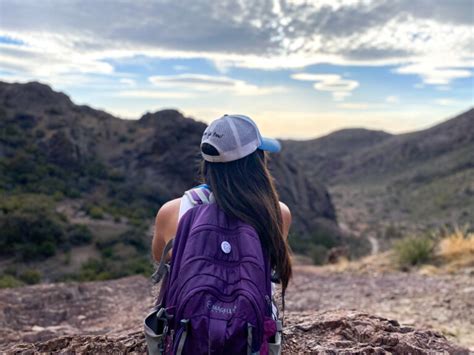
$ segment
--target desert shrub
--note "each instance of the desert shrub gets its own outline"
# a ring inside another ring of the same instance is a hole
[[[88,261],[82,264],[79,273],[75,278],[79,281],[92,281],[105,280],[114,278],[114,276],[108,269],[107,264],[104,260],[94,259],[89,259]]]
[[[75,225],[70,225],[67,229],[67,239],[70,244],[74,246],[88,244],[92,241],[93,237],[93,235],[89,228],[85,225],[81,225],[77,224]]]
[[[42,130],[39,129],[35,131],[35,137],[40,139],[44,137],[45,136],[45,132]]]
[[[40,210],[33,213],[19,209],[5,214],[0,215],[0,229],[2,232],[2,238],[0,242],[0,253],[5,254],[15,254],[21,259],[25,260],[53,256],[57,246],[64,238],[64,231],[63,227],[56,216],[48,211]]]
[[[104,212],[102,208],[98,206],[93,206],[88,210],[88,214],[94,219],[102,219],[104,216]]]
[[[124,260],[120,259],[103,258],[99,259],[90,259],[82,265],[78,274],[68,276],[67,279],[70,279],[80,281],[92,281],[112,279],[138,274],[142,274],[149,277],[153,271],[153,265],[147,257],[141,256],[134,256],[136,257],[131,257]]]
[[[419,236],[409,236],[402,239],[394,243],[394,254],[397,262],[400,267],[404,268],[425,263],[431,260],[434,250],[434,242],[432,238],[428,235],[423,235]]]
[[[23,286],[23,283],[19,280],[13,276],[8,274],[4,274],[0,275],[0,289],[5,288],[9,288]]]
[[[135,257],[137,258],[133,258],[127,262],[125,266],[126,272],[128,275],[141,274],[148,277],[152,275],[153,271],[153,265],[149,259],[145,257]]]
[[[52,115],[59,115],[63,114],[62,110],[60,108],[54,107],[52,107],[46,110],[46,112],[47,114]]]
[[[70,265],[71,263],[71,251],[69,250],[70,251],[66,251],[64,256],[63,263],[65,265]]]
[[[122,173],[116,170],[113,170],[109,172],[108,175],[109,180],[116,182],[123,182],[126,180],[126,176]]]
[[[127,230],[127,231],[120,235],[118,239],[124,243],[133,246],[136,250],[141,252],[145,252],[149,250],[149,242],[146,236],[146,230],[143,228],[131,228]]]
[[[110,246],[103,248],[100,250],[102,258],[112,258],[114,256],[114,252],[112,247]]]
[[[310,235],[291,234],[288,239],[291,248],[294,253],[305,255],[310,257],[317,266],[326,263],[328,250],[334,247],[341,245],[341,242],[336,237],[336,236],[329,231],[322,229],[317,231],[316,231]]]
[[[25,283],[30,285],[39,283],[41,280],[41,274],[39,271],[32,269],[28,269],[24,271],[19,275],[19,279]]]
[[[0,200],[0,229],[2,238],[0,240],[0,255],[14,255],[20,260],[26,260],[46,258],[54,255],[58,248],[66,249],[73,246],[86,244],[92,242],[92,232],[84,225],[69,225],[66,216],[55,212],[53,199],[42,195],[28,194],[19,195],[6,196]]]
[[[327,263],[328,248],[322,245],[311,245],[309,249],[310,249],[310,256],[312,260],[315,265],[322,265],[326,263]]]
[[[388,225],[383,232],[383,238],[387,239],[388,240],[395,240],[399,239],[403,237],[403,234],[401,230],[394,225],[392,224]]]

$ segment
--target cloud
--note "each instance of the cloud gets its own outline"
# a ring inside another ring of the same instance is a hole
[[[187,66],[183,65],[174,65],[173,68],[175,71],[185,71],[191,69]]]
[[[282,87],[261,87],[249,83],[245,81],[223,76],[214,76],[188,73],[186,74],[173,75],[151,76],[148,80],[157,87],[172,87],[177,89],[186,90],[206,92],[220,92],[225,91],[233,93],[237,95],[263,95],[278,92],[282,92],[286,89]]]
[[[434,66],[419,64],[413,64],[398,68],[395,72],[402,74],[415,74],[420,75],[423,79],[424,83],[434,85],[444,85],[449,84],[452,80],[460,78],[467,78],[472,76],[472,72],[470,70],[462,69],[453,69],[448,67],[438,66]]]
[[[334,100],[337,101],[342,101],[347,97],[351,96],[351,92],[359,86],[359,84],[357,81],[344,79],[339,75],[335,74],[319,74],[301,73],[297,73],[290,76],[295,80],[310,81],[315,82],[313,86],[316,90],[321,91],[326,91],[331,92]]]
[[[135,80],[128,78],[123,78],[118,81],[121,81],[119,82],[128,86],[135,86],[136,84]]]
[[[163,91],[153,90],[126,90],[124,91],[120,91],[115,94],[118,96],[123,97],[143,99],[180,99],[189,98],[194,96],[192,93],[180,92]]]
[[[399,97],[394,95],[390,95],[385,98],[385,102],[390,103],[399,103],[400,101]]]
[[[455,105],[459,103],[458,101],[450,98],[443,98],[435,100],[435,103],[442,106],[450,106]]]
[[[343,103],[338,105],[339,108],[353,110],[362,110],[369,109],[370,107],[370,105],[366,103]]]
[[[130,1],[122,0],[118,2],[85,0],[59,1],[1,0],[0,36],[15,39],[15,44],[24,44],[23,49],[1,49],[0,66],[13,71],[36,74],[47,71],[52,74],[78,72],[109,73],[114,70],[106,60],[142,56],[153,58],[203,58],[211,60],[221,71],[234,66],[263,69],[302,68],[311,64],[324,63],[339,65],[393,65],[397,67],[396,73],[421,76],[426,84],[443,85],[467,75],[467,68],[473,65],[472,48],[474,44],[474,32],[472,28],[472,0],[440,1],[418,0],[333,0],[306,1],[292,0],[262,1],[258,0],[229,0],[215,1],[193,0]]]

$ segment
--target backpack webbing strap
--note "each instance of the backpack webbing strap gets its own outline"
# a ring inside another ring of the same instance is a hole
[[[181,355],[183,351],[185,342],[187,337],[188,332],[189,320],[190,319],[184,319],[186,320],[181,320],[181,325],[184,329],[179,342],[177,349],[176,355]]]
[[[249,322],[247,325],[247,355],[259,355],[260,353],[259,351],[255,352],[252,352],[253,342],[253,328],[254,328]]]
[[[169,240],[165,246],[162,252],[161,259],[160,257],[160,262],[152,276],[152,278],[155,282],[156,283],[160,282],[161,280],[169,271],[170,265],[166,262],[165,258],[170,251],[173,247],[174,242],[174,238],[170,240]]]

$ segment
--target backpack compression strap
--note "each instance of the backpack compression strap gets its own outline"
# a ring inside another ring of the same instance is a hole
[[[153,273],[152,278],[156,283],[160,282],[163,277],[169,272],[169,267],[170,269],[169,263],[166,262],[165,259],[168,254],[173,247],[174,242],[174,238],[170,240],[169,240],[165,246],[162,252],[161,259],[160,257],[160,262],[157,267],[155,272]]]
[[[185,192],[185,196],[187,196],[193,205],[197,205],[206,204],[214,202],[214,197],[209,189],[202,185]],[[169,272],[170,266],[165,260],[165,258],[173,247],[174,237],[166,244],[163,250],[160,261],[153,275],[152,274],[152,279],[157,283],[161,281],[164,276]]]

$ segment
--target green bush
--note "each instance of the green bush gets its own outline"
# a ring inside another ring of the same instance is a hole
[[[21,259],[26,260],[51,256],[55,253],[57,245],[63,241],[64,237],[64,229],[57,216],[46,211],[40,210],[33,213],[20,209],[4,214],[0,214],[0,229],[2,232],[2,238],[0,242],[0,253],[9,255],[14,254]]]
[[[118,239],[124,243],[132,246],[138,251],[143,253],[148,251],[150,246],[149,245],[149,241],[147,236],[146,229],[142,227],[136,227],[134,228],[130,228],[119,236]]]
[[[76,224],[74,225],[70,225],[67,229],[67,235],[69,243],[74,246],[88,244],[92,241],[93,237],[93,235],[89,228],[86,225],[82,225]]]
[[[14,255],[20,260],[30,260],[50,257],[55,254],[58,248],[65,250],[69,249],[73,246],[81,245],[90,243],[94,237],[86,225],[69,225],[66,217],[56,212],[54,208],[53,199],[40,195],[26,194],[9,196],[0,199],[0,229],[1,233],[0,246],[0,255]]]
[[[3,288],[7,288],[18,287],[23,285],[23,283],[11,275],[7,275],[3,274],[4,275],[0,275],[0,289]]]
[[[89,259],[88,261],[81,265],[81,268],[76,278],[79,281],[94,281],[105,280],[114,278],[112,273],[108,271],[107,263],[103,260],[95,259]]]
[[[296,253],[308,256],[312,259],[315,265],[321,265],[327,262],[327,256],[328,250],[341,244],[330,231],[328,231],[321,229],[308,236],[303,236],[296,234],[291,234],[288,238],[291,249]]]
[[[151,276],[153,272],[153,266],[149,259],[144,257],[138,257],[128,261],[125,266],[127,274],[128,275],[141,274],[147,277]]]
[[[25,283],[31,285],[39,283],[41,280],[41,274],[39,271],[31,269],[27,269],[19,275],[19,279]]]
[[[93,206],[88,210],[88,214],[94,219],[102,219],[103,217],[104,212],[102,208],[98,206]]]
[[[325,246],[321,245],[311,245],[309,249],[310,249],[310,256],[312,260],[315,265],[322,265],[326,263],[327,263],[327,258],[328,250]]]
[[[434,245],[433,240],[428,236],[408,236],[394,243],[394,254],[397,261],[400,267],[404,268],[417,265],[423,264],[429,262],[433,255]]]

